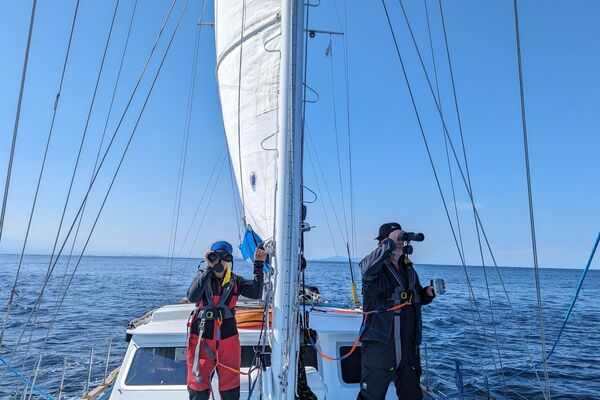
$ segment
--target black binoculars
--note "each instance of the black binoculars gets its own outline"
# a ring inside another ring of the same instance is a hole
[[[419,242],[424,241],[425,237],[423,233],[408,232],[403,232],[401,236],[400,235],[400,240],[405,241],[415,241]]]
[[[231,254],[223,252],[217,251],[213,251],[215,252],[209,252],[207,255],[207,259],[209,262],[214,263],[220,260],[227,262],[231,262],[233,261],[233,257]]]

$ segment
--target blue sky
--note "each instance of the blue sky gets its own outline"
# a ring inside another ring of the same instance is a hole
[[[599,158],[600,54],[599,2],[520,2],[523,61],[533,187],[540,265],[552,267],[582,267],[600,226]],[[428,240],[415,246],[415,262],[453,264],[460,263],[411,106],[380,1],[347,1],[350,105],[357,243],[356,258],[371,250],[379,224],[395,220],[408,230],[424,231]],[[474,1],[443,2],[475,199],[498,262],[502,265],[532,265],[512,8],[512,1]],[[192,0],[87,253],[91,254],[132,255],[167,255],[171,224],[200,0]],[[44,254],[51,250],[91,98],[115,2],[82,0],[54,132],[27,252]],[[20,252],[60,76],[75,1],[39,1],[4,234],[0,252]],[[229,170],[223,169],[195,246],[196,222],[186,243],[181,244],[225,140],[215,80],[214,32],[206,27],[201,34],[197,79],[177,247],[183,256],[200,255],[212,239],[238,240]],[[319,35],[309,41],[308,84],[319,92],[319,102],[307,106],[307,122],[343,229],[343,220],[334,131],[331,69],[332,65],[347,215],[349,211],[346,109],[342,38],[332,38],[333,58],[325,56],[330,37]],[[29,1],[0,3],[0,172],[4,176],[8,159],[31,5]],[[71,221],[87,185],[108,110],[133,1],[121,0],[113,35],[67,220]],[[397,2],[387,1],[447,200],[452,201],[441,125]],[[112,133],[170,3],[169,0],[140,1],[109,127]],[[437,2],[428,0],[442,102],[451,137],[459,145]],[[335,218],[325,193],[309,210],[309,222],[316,227],[306,236],[308,259],[335,255],[321,202],[325,200],[330,222]],[[311,28],[337,31],[343,29],[345,0],[323,0],[311,13]],[[479,264],[473,220],[465,188],[457,182],[457,202],[468,263]],[[423,1],[406,1],[407,11],[430,73],[432,66]],[[82,229],[86,232],[117,160],[113,153],[94,193]],[[142,102],[138,95],[118,137],[117,147],[122,148]],[[306,159],[305,184],[317,188],[310,161]],[[341,254],[345,243],[334,224],[335,248]],[[145,95],[150,81],[145,78],[139,93]],[[212,4],[208,5],[205,19],[212,20]],[[164,40],[156,51],[159,56],[164,50]],[[156,58],[149,71],[155,72]]]

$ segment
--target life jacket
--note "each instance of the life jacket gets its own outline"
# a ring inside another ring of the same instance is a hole
[[[212,287],[212,279],[208,279],[204,295],[197,304],[188,321],[188,336],[187,341],[188,353],[193,352],[193,359],[192,372],[195,376],[199,376],[200,366],[200,352],[203,340],[204,333],[207,323],[213,324],[213,339],[219,340],[220,336],[219,330],[224,321],[228,321],[235,326],[235,316],[234,309],[238,299],[237,284],[235,279],[229,279],[227,283],[221,287],[220,294],[214,295]],[[191,344],[190,337],[197,334],[197,340],[193,349],[189,348]]]

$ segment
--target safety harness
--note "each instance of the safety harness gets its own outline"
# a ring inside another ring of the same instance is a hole
[[[415,271],[411,268],[412,264],[408,258],[404,259],[409,261],[404,263],[406,267],[408,282],[408,287],[405,287],[400,271],[396,268],[390,267],[386,264],[384,267],[385,272],[395,280],[398,285],[393,290],[390,297],[387,299],[391,304],[393,306],[406,303],[419,304],[421,303],[420,295],[418,290],[416,290],[416,284],[417,276]],[[394,312],[394,337],[396,361],[396,367],[399,367],[402,360],[401,320],[401,316],[402,310],[400,309]]]
[[[215,359],[216,357],[208,344],[203,339],[204,332],[207,321],[217,321],[217,326],[215,333],[215,338],[217,345],[220,338],[220,326],[224,320],[236,317],[233,311],[226,302],[228,298],[234,289],[235,284],[232,279],[224,286],[220,296],[218,304],[214,305],[213,296],[212,284],[209,279],[206,291],[207,303],[203,306],[198,305],[190,317],[188,324],[188,345],[189,341],[191,327],[194,321],[199,318],[198,340],[194,354],[194,360],[192,368],[192,372],[199,383],[201,379],[200,372],[200,355],[202,342],[204,343],[205,349],[211,358]]]

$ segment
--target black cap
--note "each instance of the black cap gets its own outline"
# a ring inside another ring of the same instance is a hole
[[[396,230],[400,230],[402,229],[399,223],[393,223],[386,223],[382,225],[379,229],[379,234],[375,239],[380,241],[386,238],[392,232]]]

